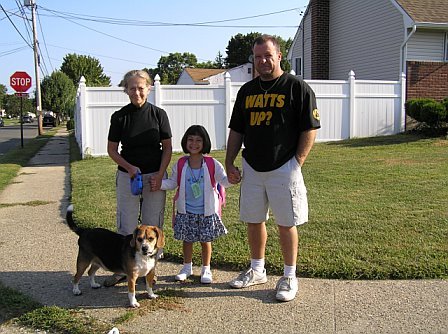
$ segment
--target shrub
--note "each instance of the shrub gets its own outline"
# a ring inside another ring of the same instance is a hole
[[[422,105],[420,112],[420,117],[428,126],[433,127],[440,127],[442,123],[446,121],[447,115],[447,111],[442,103],[435,101],[431,101],[433,102],[428,102]]]
[[[434,102],[435,100],[427,98],[414,98],[416,99],[411,99],[406,101],[405,106],[405,108],[407,115],[419,122],[424,122],[424,121],[421,117],[420,113],[422,109],[423,105],[429,102]]]
[[[405,105],[406,113],[417,121],[426,123],[430,127],[441,127],[443,122],[444,123],[448,121],[448,98],[445,98],[442,102],[438,102],[432,99],[422,98],[412,99],[406,101]]]
[[[72,117],[71,119],[67,121],[67,130],[71,130],[74,129],[74,120]]]
[[[445,109],[447,112],[447,117],[445,121],[448,122],[448,97],[446,97],[442,102],[443,106],[444,104]]]

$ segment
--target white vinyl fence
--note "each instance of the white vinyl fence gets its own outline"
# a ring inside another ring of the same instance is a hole
[[[396,134],[404,131],[405,119],[404,105],[406,84],[404,74],[400,81],[378,81],[356,80],[352,70],[347,81],[311,80],[305,81],[315,90],[322,128],[318,130],[317,141],[334,141],[358,137],[367,137]],[[209,133],[212,143],[212,150],[225,149],[228,132],[228,125],[237,93],[243,82],[231,82],[230,74],[226,74],[225,84],[201,86],[191,85],[161,85],[158,75],[148,97],[149,102],[163,108],[168,114],[173,135],[173,151],[182,151],[180,143],[183,134],[190,125],[197,124],[203,125]],[[129,98],[120,87],[86,87],[84,78],[82,78],[78,89],[75,113],[75,134],[82,156],[107,156],[107,140],[110,118],[113,112],[129,103]]]

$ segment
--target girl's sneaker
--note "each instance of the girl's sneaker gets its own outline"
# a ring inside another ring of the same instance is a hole
[[[201,283],[205,284],[209,284],[212,283],[213,280],[211,271],[210,269],[206,269],[202,271],[201,276]]]
[[[180,270],[179,274],[176,275],[175,278],[176,281],[184,281],[190,276],[193,274],[193,270],[189,268],[184,267]]]

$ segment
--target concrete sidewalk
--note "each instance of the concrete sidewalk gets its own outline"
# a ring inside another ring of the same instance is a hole
[[[135,318],[128,323],[118,326],[121,332],[132,333],[209,333],[215,331],[220,333],[448,333],[448,280],[390,281],[353,281],[341,280],[299,279],[299,293],[294,301],[287,303],[276,303],[274,288],[278,277],[270,276],[267,284],[236,290],[228,287],[227,282],[238,273],[212,269],[215,282],[208,286],[201,285],[196,278],[192,283],[181,284],[186,295],[180,308],[173,310],[160,309]],[[126,312],[128,303],[126,283],[112,288],[91,290],[86,276],[80,283],[83,295],[74,297],[71,290],[71,281],[77,254],[77,236],[64,224],[65,211],[70,199],[69,145],[67,131],[61,130],[40,151],[0,195],[0,283],[25,293],[44,305],[54,305],[70,308],[81,308],[93,317],[112,322]],[[179,287],[180,283],[174,282],[173,276],[179,271],[181,265],[162,261],[158,265],[158,289]],[[10,325],[0,324],[0,333],[28,332]],[[139,283],[137,299],[144,299],[144,286]],[[32,201],[40,201],[35,205],[25,204]],[[195,266],[195,274],[199,275],[200,269]],[[106,272],[100,272],[99,276],[108,276]]]

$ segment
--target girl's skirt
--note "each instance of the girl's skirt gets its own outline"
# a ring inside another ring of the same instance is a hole
[[[210,216],[205,216],[202,214],[197,214],[187,213],[185,214],[177,213],[175,217],[174,226],[174,239],[181,240],[187,242],[210,242],[223,235],[227,234],[227,230],[218,215],[214,214]]]

